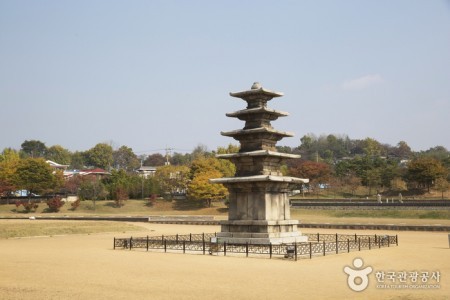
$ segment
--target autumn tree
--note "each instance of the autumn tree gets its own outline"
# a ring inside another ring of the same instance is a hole
[[[172,199],[173,195],[176,193],[185,193],[189,179],[189,175],[190,169],[186,166],[179,166],[167,165],[158,168],[155,174],[155,177],[159,185],[161,192],[168,196]]]
[[[331,173],[331,169],[329,165],[325,163],[309,161],[300,160],[296,160],[296,162],[290,167],[289,171],[289,175],[296,177],[302,178],[309,179],[310,186],[316,186],[322,184],[326,184],[330,179]]]
[[[426,188],[428,192],[429,192],[432,185],[437,178],[446,178],[448,174],[448,170],[442,165],[440,161],[432,157],[424,156],[415,159],[409,162],[408,165],[407,177],[410,182],[415,183],[420,187]]]
[[[188,197],[191,199],[205,201],[210,206],[213,200],[225,199],[228,195],[228,190],[221,184],[213,184],[209,182],[209,179],[234,176],[235,170],[235,165],[226,160],[222,159],[218,159],[214,157],[200,157],[193,161],[190,171],[190,176],[191,180],[188,186]],[[218,150],[225,153],[227,150],[223,149]],[[229,150],[233,151],[231,147]]]
[[[57,187],[57,180],[55,176],[51,167],[46,163],[44,159],[40,158],[27,158],[21,160],[18,165],[16,171],[14,178],[15,184],[19,189],[25,189],[32,193],[40,193],[50,191]]]
[[[20,160],[19,153],[11,148],[5,148],[0,155],[0,195],[4,193],[4,192],[8,192],[12,191],[16,189],[14,181],[14,176],[15,172]]]
[[[212,207],[211,206],[212,201],[217,200],[225,199],[228,195],[228,190],[221,184],[213,184],[208,180],[215,178],[219,178],[223,176],[221,172],[215,169],[208,169],[197,173],[190,182],[188,186],[188,195],[189,199],[204,201],[207,203],[208,207]]]

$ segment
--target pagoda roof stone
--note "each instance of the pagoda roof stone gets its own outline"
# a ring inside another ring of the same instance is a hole
[[[221,135],[226,136],[234,137],[237,136],[247,135],[261,133],[269,133],[285,137],[293,137],[294,135],[293,133],[280,131],[270,128],[263,127],[257,127],[259,128],[243,129],[225,132],[221,132]]]
[[[226,113],[226,116],[231,117],[238,117],[244,115],[249,115],[253,114],[266,113],[280,117],[288,116],[289,114],[288,112],[280,111],[272,109],[270,109],[266,107],[257,107],[255,108],[245,109],[229,113]]]
[[[299,158],[302,156],[294,154],[283,153],[267,150],[255,150],[257,151],[244,152],[225,154],[219,154],[215,156],[218,158],[225,158],[223,159],[230,158],[250,157],[261,156],[268,156],[293,159],[294,158]]]

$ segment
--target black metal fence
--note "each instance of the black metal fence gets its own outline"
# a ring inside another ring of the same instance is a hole
[[[284,244],[237,244],[222,242],[214,242],[216,234],[203,234],[197,234],[164,236],[131,237],[129,238],[114,238],[114,249],[143,249],[149,251],[193,253],[216,255],[227,255],[231,254],[248,256],[279,257],[288,258],[296,260],[300,258],[311,258],[314,256],[324,256],[328,254],[335,254],[353,251],[370,250],[375,248],[388,247],[392,245],[398,245],[398,236],[380,235],[368,235],[322,234],[303,234],[308,236],[308,242]]]

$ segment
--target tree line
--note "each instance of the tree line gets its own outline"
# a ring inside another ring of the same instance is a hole
[[[124,145],[115,149],[110,144],[100,143],[88,150],[72,152],[59,145],[48,147],[43,142],[36,140],[28,140],[23,142],[19,150],[5,148],[0,155],[0,193],[4,194],[19,189],[24,189],[34,193],[64,192],[78,195],[82,199],[114,199],[119,207],[127,198],[138,199],[144,198],[152,199],[158,195],[170,198],[177,194],[186,194],[190,199],[201,200],[210,205],[212,201],[226,198],[228,192],[221,184],[209,184],[209,179],[234,175],[235,169],[233,164],[225,160],[216,159],[215,154],[231,153],[239,151],[239,147],[231,144],[211,151],[201,144],[190,153],[174,153],[170,156],[158,153],[138,156],[132,149]],[[310,179],[309,185],[295,187],[299,190],[316,195],[326,190],[342,196],[371,196],[379,193],[390,194],[421,194],[433,189],[442,192],[442,197],[449,188],[450,152],[442,146],[437,146],[425,151],[415,152],[403,140],[395,146],[383,144],[373,139],[355,140],[345,135],[321,135],[307,134],[300,139],[300,145],[296,147],[278,146],[278,152],[300,154],[302,158],[289,160],[281,167],[284,175]],[[100,180],[94,177],[80,176],[64,179],[61,171],[55,171],[44,160],[51,160],[60,164],[68,165],[70,169],[83,169],[102,168],[112,174]],[[141,165],[158,167],[155,176],[146,178],[140,177],[136,171]]]

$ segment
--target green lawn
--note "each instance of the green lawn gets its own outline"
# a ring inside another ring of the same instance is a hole
[[[169,201],[160,199],[149,205],[144,200],[128,200],[123,207],[116,207],[113,201],[82,201],[80,205],[76,210],[72,210],[70,204],[64,205],[58,213],[49,213],[45,203],[41,203],[35,212],[23,213],[23,207],[16,208],[14,204],[6,205],[0,205],[0,217],[27,217],[32,215],[45,217],[52,216],[144,216],[167,215],[207,215],[222,219],[228,217],[228,209],[222,202],[213,202],[212,207],[206,207],[202,202],[185,200],[177,200]],[[388,220],[396,219],[405,220],[442,220],[450,223],[450,209],[444,209],[435,210],[393,209],[374,210],[362,209],[340,209],[336,210],[322,209],[296,209],[291,209],[291,218],[303,220],[317,220],[323,222],[330,222],[365,218],[369,219]]]

